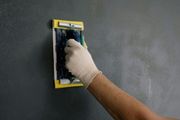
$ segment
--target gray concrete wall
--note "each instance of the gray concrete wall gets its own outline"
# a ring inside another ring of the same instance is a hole
[[[81,89],[73,89],[53,90],[53,65],[52,48],[51,29],[49,28],[48,21],[54,18],[58,18],[72,20],[83,20],[85,23],[85,38],[95,62],[100,70],[112,80],[116,84],[123,89],[140,100],[158,113],[167,116],[180,117],[180,66],[180,23],[180,1],[178,0],[103,0],[12,0],[1,0],[0,3],[0,119],[5,120],[67,120],[108,120],[112,119],[98,102],[85,90]]]

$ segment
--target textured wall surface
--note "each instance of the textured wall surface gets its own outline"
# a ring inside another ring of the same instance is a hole
[[[90,120],[110,120],[112,119],[98,102],[85,90],[81,88],[77,89],[71,89],[53,90],[53,64],[51,30],[48,24],[50,19],[57,18],[72,20],[83,20],[85,23],[85,37],[91,53],[97,65],[113,82],[160,114],[168,116],[180,117],[180,46],[180,6],[179,0],[97,0],[1,0],[0,3],[0,119],[3,120]]]

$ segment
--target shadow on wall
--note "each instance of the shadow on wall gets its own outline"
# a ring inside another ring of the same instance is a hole
[[[45,93],[45,96],[44,110],[42,114],[42,119],[45,120],[52,120],[56,119],[69,120],[76,119],[80,120],[84,120],[88,118],[89,109],[88,108],[88,95],[86,91],[82,88],[75,88],[59,89],[55,90],[54,88],[53,73],[53,55],[52,36],[51,31],[49,31],[49,33],[45,40],[43,47],[43,55],[42,61],[43,59],[43,64],[42,64],[45,70],[44,71],[45,73],[43,74],[47,74],[48,79],[46,79],[45,83],[47,86]],[[50,28],[49,23],[48,24],[48,28]]]

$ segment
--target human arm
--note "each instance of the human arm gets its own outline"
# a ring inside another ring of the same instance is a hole
[[[150,109],[133,97],[127,94],[126,92],[119,88],[110,81],[106,76],[102,74],[98,74],[93,80],[87,89],[93,94],[96,98],[104,107],[111,115],[115,120],[176,120],[174,119],[164,118],[151,111]]]
[[[146,106],[139,101],[122,90],[115,85],[109,80],[99,71],[94,63],[90,54],[87,49],[83,48],[80,44],[73,40],[68,40],[67,45],[66,49],[65,47],[65,52],[67,53],[66,58],[66,66],[72,74],[79,78],[83,83],[85,86],[96,98],[112,116],[114,119],[119,120],[168,120],[168,119],[161,117],[153,112]]]

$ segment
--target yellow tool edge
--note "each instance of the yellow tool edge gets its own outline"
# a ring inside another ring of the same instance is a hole
[[[77,21],[63,20],[57,19],[53,19],[53,28],[59,28],[66,29],[70,29],[70,28],[59,26],[59,22],[61,22],[71,24],[77,24],[81,26],[81,30],[83,31],[84,29],[84,25],[82,21]]]
[[[60,80],[54,80],[55,84],[55,88],[63,88],[76,87],[80,87],[84,85],[82,83],[74,84],[60,84]]]

